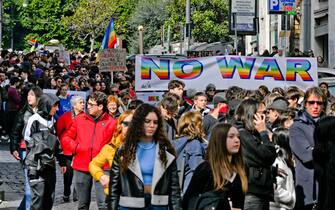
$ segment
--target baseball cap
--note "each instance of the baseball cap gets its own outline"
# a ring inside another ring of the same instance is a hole
[[[219,103],[227,103],[227,100],[225,94],[226,93],[220,92],[216,94],[215,94],[213,98],[213,103],[215,108]]]
[[[288,103],[284,98],[280,97],[276,99],[275,99],[272,104],[267,108],[270,109],[281,111],[287,111],[288,109]]]

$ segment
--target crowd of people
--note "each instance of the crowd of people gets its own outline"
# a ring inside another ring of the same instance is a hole
[[[240,209],[251,210],[329,210],[334,208],[333,192],[335,188],[335,150],[333,138],[335,134],[334,99],[329,93],[327,84],[323,83],[318,87],[311,87],[304,91],[292,85],[286,89],[276,88],[270,91],[265,85],[253,90],[246,90],[236,86],[223,90],[218,90],[215,85],[209,83],[204,91],[188,90],[182,80],[171,80],[162,99],[156,107],[137,99],[134,89],[134,63],[128,62],[128,71],[115,74],[113,79],[109,74],[100,74],[94,54],[71,53],[71,65],[66,65],[57,52],[51,53],[46,52],[19,54],[2,50],[0,61],[0,82],[2,139],[10,138],[10,151],[14,158],[21,161],[25,178],[24,197],[18,209],[52,210],[57,179],[56,170],[58,166],[64,177],[63,202],[78,201],[78,209],[89,209],[93,184],[95,189],[98,209],[127,210],[131,209],[154,210]],[[67,93],[70,91],[87,91],[88,97]],[[42,89],[54,89],[57,94],[44,93]]]

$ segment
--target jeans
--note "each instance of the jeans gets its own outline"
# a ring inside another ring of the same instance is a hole
[[[23,168],[24,178],[24,196],[18,208],[18,210],[30,210],[31,200],[31,191],[29,183],[27,168]],[[26,155],[26,151],[24,150],[20,150],[19,153],[19,155],[21,159],[21,161],[23,161]]]
[[[251,193],[247,194],[246,195],[245,197],[244,210],[269,210],[269,200],[262,198],[259,197],[253,194],[249,194]]]
[[[107,210],[106,196],[105,195],[103,186],[101,185],[99,181],[93,181],[93,179],[90,173],[81,171],[74,170],[74,177],[75,187],[77,191],[78,201],[78,210],[88,210],[90,205],[91,199],[91,192],[92,186],[94,183],[96,194],[97,204],[99,210]]]
[[[151,195],[147,194],[145,194],[145,206],[147,207],[143,208],[133,208],[121,207],[120,205],[119,210],[168,210],[168,207],[166,206],[157,206],[151,205]]]

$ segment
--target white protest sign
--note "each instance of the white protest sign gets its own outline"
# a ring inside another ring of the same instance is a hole
[[[233,56],[219,56],[195,58],[179,60],[166,58],[159,58],[152,56],[136,56],[135,85],[136,91],[158,91],[167,90],[168,82],[173,79],[177,79],[182,81],[186,84],[186,88],[193,88],[197,90],[203,91],[209,83],[213,84],[219,89],[226,89],[232,86],[238,86],[247,89],[256,89],[261,85],[265,85],[269,88],[280,87],[285,88],[292,85],[305,89],[309,87],[318,85],[317,70],[317,63],[315,58],[293,57],[255,57]]]
[[[157,106],[159,102],[163,99],[163,96],[165,92],[136,92],[137,99],[141,100],[145,103],[148,103],[152,105]]]

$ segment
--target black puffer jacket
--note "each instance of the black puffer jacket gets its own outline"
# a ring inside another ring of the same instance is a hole
[[[58,97],[52,94],[43,94],[40,99],[39,104],[39,112],[34,114],[29,118],[27,123],[24,129],[23,135],[26,142],[27,150],[27,154],[24,163],[28,170],[28,175],[35,177],[41,172],[47,168],[55,168],[55,155],[56,149],[58,144],[56,134],[55,136],[54,122],[52,118],[49,118],[49,113],[53,105],[59,101]]]
[[[135,160],[134,163],[130,164],[127,171],[123,173],[120,167],[121,152],[118,150],[114,158],[111,170],[109,191],[110,193],[111,209],[115,210],[119,209],[119,206],[131,208],[145,208],[144,189],[143,179],[138,159]],[[166,151],[167,161],[166,168],[162,165],[158,157],[159,146],[157,143],[156,152],[155,166],[152,181],[151,204],[153,205],[168,206],[170,210],[181,210],[181,197],[175,156]]]
[[[12,130],[10,134],[10,152],[12,153],[15,151],[19,151],[20,149],[20,143],[23,138],[22,133],[23,130],[25,125],[26,125],[29,118],[31,116],[34,114],[32,107],[27,104],[19,111],[19,112],[16,117],[15,122],[13,126]]]
[[[245,162],[248,179],[248,192],[257,196],[271,200],[273,200],[274,190],[273,186],[275,178],[273,174],[272,165],[277,157],[275,147],[273,143],[269,139],[267,132],[256,133],[252,133],[242,127],[241,123],[237,122],[236,125],[239,130],[242,149]]]

